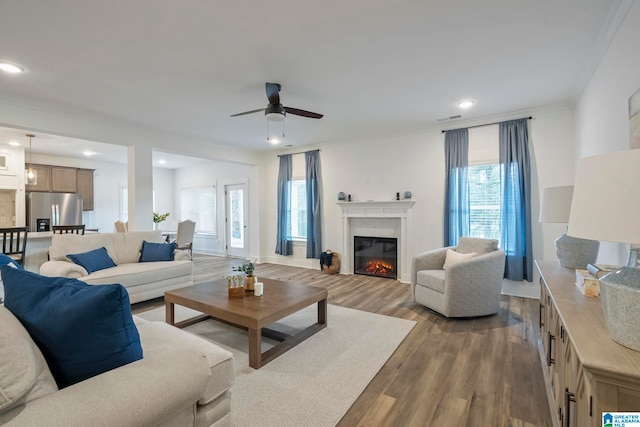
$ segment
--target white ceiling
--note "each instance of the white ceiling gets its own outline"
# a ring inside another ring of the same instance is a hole
[[[203,138],[215,144],[259,150],[273,150],[266,140],[266,121],[262,113],[232,118],[228,115],[267,106],[264,82],[282,83],[281,102],[287,106],[323,113],[325,118],[317,120],[288,115],[285,121],[286,144],[294,147],[418,132],[434,126],[455,127],[455,122],[438,120],[462,113],[461,121],[541,108],[552,105],[573,105],[613,35],[630,0],[327,0],[319,2],[291,1],[148,0],[99,2],[82,0],[4,0],[0,2],[0,58],[25,66],[27,72],[20,75],[0,74],[0,97],[27,105],[124,121],[180,135]],[[105,145],[50,136],[56,154],[77,154],[83,144],[95,152],[108,151]],[[472,109],[462,112],[455,105],[464,97],[478,101]],[[40,151],[47,136],[39,135],[34,141],[34,151]],[[24,140],[24,131],[0,130],[0,140],[15,131]],[[110,157],[127,156],[121,146]]]

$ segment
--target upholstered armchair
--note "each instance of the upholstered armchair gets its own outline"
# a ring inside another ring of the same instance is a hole
[[[505,252],[497,248],[499,241],[492,239],[461,237],[457,246],[447,247],[422,253],[413,257],[411,277],[411,294],[415,301],[447,317],[471,317],[488,315],[498,313],[505,262]]]

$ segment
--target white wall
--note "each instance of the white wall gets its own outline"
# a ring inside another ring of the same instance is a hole
[[[394,200],[396,192],[411,191],[415,202],[411,213],[414,225],[408,251],[415,253],[443,246],[444,160],[444,136],[439,128],[419,134],[359,142],[346,141],[320,147],[320,151],[323,185],[323,248],[342,252],[342,222],[341,211],[337,204],[337,193],[341,191],[351,195],[353,200]],[[538,223],[540,188],[571,183],[573,175],[573,116],[571,110],[558,108],[533,112],[534,119],[530,123],[530,150],[532,158],[532,222],[534,257],[538,259],[556,259],[553,240],[565,231],[548,223],[543,226]],[[274,153],[263,157],[263,178],[261,184],[261,208],[262,260],[276,263],[317,268],[317,260],[306,260],[304,247],[294,246],[294,255],[287,257],[274,254],[276,230],[278,158]],[[488,142],[493,134],[497,148],[497,131],[486,128],[473,129],[472,140],[477,141],[477,145],[470,144],[470,156],[476,160],[497,155]],[[499,120],[528,116],[524,113]]]
[[[629,149],[628,99],[640,86],[640,56],[638,52],[640,36],[640,3],[635,1],[610,46],[584,91],[575,109],[576,161],[581,158],[602,153]],[[628,254],[627,246],[602,241],[598,261],[604,263],[625,264]]]
[[[260,259],[260,232],[258,224],[259,220],[259,168],[255,166],[219,161],[213,161],[209,163],[188,168],[179,169],[175,171],[174,192],[174,199],[176,203],[176,215],[175,220],[179,220],[179,208],[180,192],[182,188],[216,185],[217,201],[217,236],[196,236],[194,240],[194,252],[221,256],[225,256],[225,221],[224,186],[228,184],[244,182],[248,182],[249,202],[249,223],[248,227],[249,243],[249,258]]]

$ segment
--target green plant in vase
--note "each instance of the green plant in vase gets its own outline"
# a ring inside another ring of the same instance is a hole
[[[156,212],[153,212],[153,215],[154,229],[157,229],[158,225],[158,223],[165,221],[170,215],[170,212],[164,213],[165,214],[160,214]]]
[[[233,271],[242,272],[246,275],[244,288],[246,292],[254,292],[254,288],[255,278],[253,274],[255,266],[254,266],[253,262],[249,262],[232,268]]]

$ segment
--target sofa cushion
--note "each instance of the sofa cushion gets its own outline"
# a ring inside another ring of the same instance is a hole
[[[177,246],[175,242],[173,243],[155,243],[143,241],[139,262],[174,261],[174,253]]]
[[[161,279],[169,279],[192,275],[193,269],[193,263],[190,261],[160,261],[151,263],[132,263],[122,264],[112,268],[98,271],[79,279],[90,284],[100,284],[117,282],[130,289],[136,286],[146,284],[157,282]]]
[[[152,231],[144,231],[123,233],[119,233],[124,236],[124,244],[116,249],[122,253],[118,254],[129,263],[134,263],[139,261],[140,254],[144,240],[145,241],[156,243],[161,243],[165,242],[165,238],[162,235],[160,230],[156,230]]]
[[[444,262],[443,269],[445,271],[454,265],[464,261],[477,255],[474,252],[470,253],[460,253],[454,250],[448,249],[446,253],[445,264]]]
[[[198,401],[198,405],[204,405],[212,401],[231,387],[235,378],[234,362],[232,353],[198,336],[183,331],[175,327],[162,322],[144,322],[138,324],[143,348],[146,353],[154,353],[165,351],[171,351],[176,348],[184,348],[195,349],[204,354],[208,362],[211,374],[209,384],[206,391]]]
[[[78,254],[68,254],[67,258],[86,269],[88,274],[91,274],[92,272],[116,266],[116,265],[109,256],[105,247],[101,247],[101,248]]]
[[[462,253],[471,253],[482,254],[491,252],[497,250],[499,241],[495,239],[476,238],[468,237],[460,237],[458,244],[455,251]]]
[[[117,265],[125,263],[137,263],[140,255],[143,240],[159,243],[164,241],[160,230],[154,231],[146,231],[122,233],[101,233],[81,235],[71,234],[56,234],[52,235],[51,247],[49,253],[51,260],[68,261],[66,257],[68,254],[81,253],[100,248],[105,247],[109,255]]]
[[[0,305],[0,413],[7,411],[11,408],[54,392],[58,390],[56,383],[49,369],[41,352],[31,338],[26,330],[14,315],[4,307]]]
[[[417,284],[441,293],[444,293],[445,283],[445,270],[421,270],[417,272]]]
[[[96,286],[90,286],[78,280],[59,277],[48,277],[4,266],[0,268],[5,287],[6,307],[20,320],[42,352],[59,387],[63,388],[86,379],[142,358],[142,349],[138,332],[133,322],[128,294],[125,288],[119,284]]]

